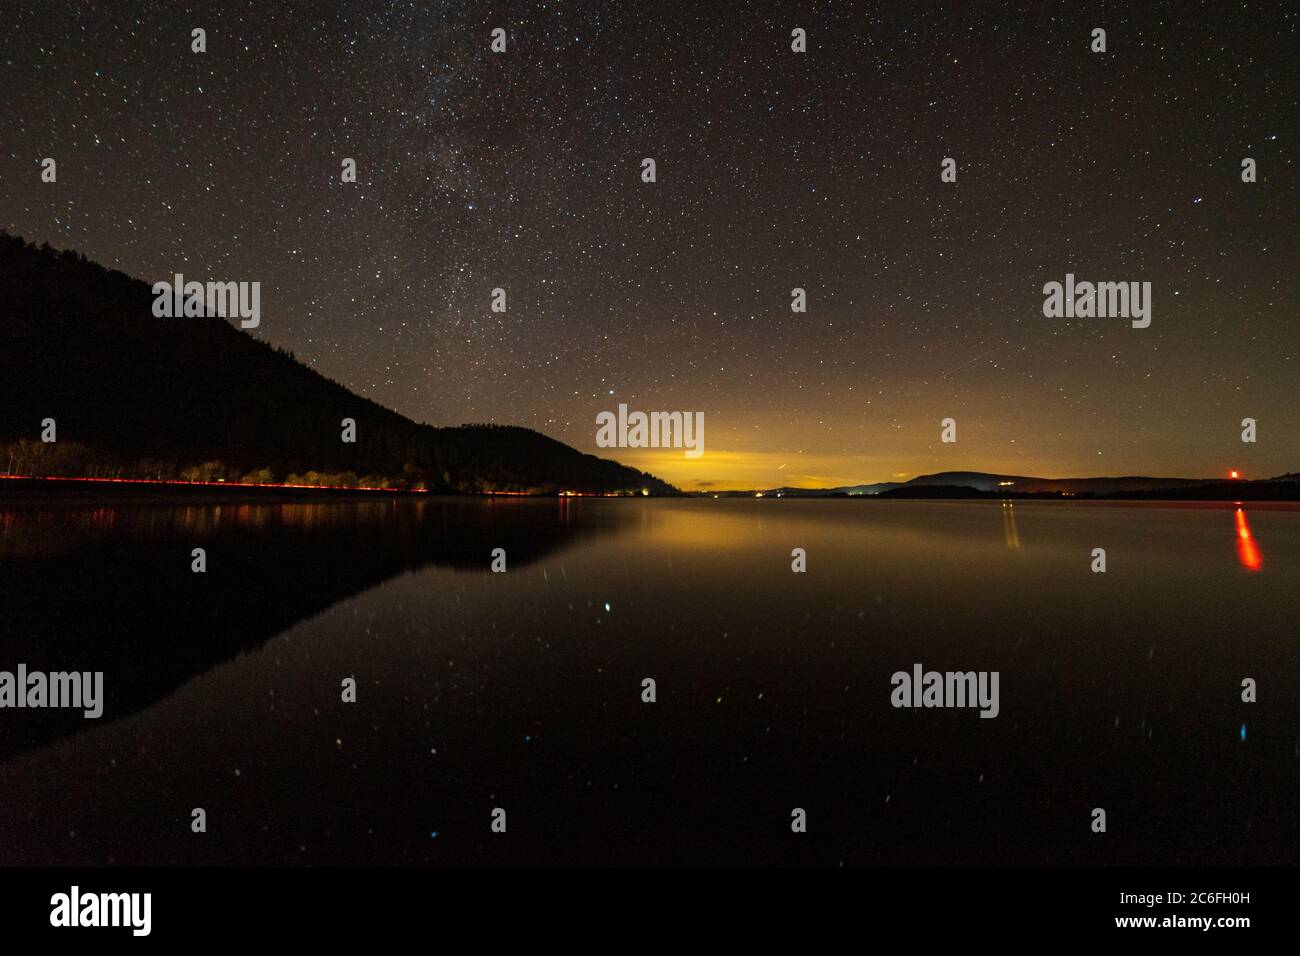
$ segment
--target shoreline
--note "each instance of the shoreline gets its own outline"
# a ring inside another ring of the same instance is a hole
[[[439,490],[363,487],[268,484],[256,484],[236,482],[191,482],[174,480],[0,475],[0,501],[52,497],[100,500],[117,498],[138,499],[144,498],[201,500],[206,497],[219,502],[234,500],[351,500],[455,498],[485,498],[644,497],[632,494],[588,492],[528,492],[496,491],[473,493]]]
[[[810,492],[797,494],[779,494],[748,492],[688,492],[678,495],[646,495],[609,492],[464,492],[307,485],[265,485],[230,482],[190,482],[167,480],[20,476],[0,475],[0,502],[56,498],[72,501],[153,500],[183,500],[198,503],[211,503],[279,501],[424,500],[435,498],[469,499],[646,498],[741,500],[966,501],[1108,503],[1123,503],[1300,505],[1300,482],[1245,482],[1131,492],[1065,494],[1052,492],[987,492],[965,487],[936,486],[870,495]]]

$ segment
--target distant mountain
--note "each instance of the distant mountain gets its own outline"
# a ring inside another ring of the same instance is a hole
[[[1102,495],[1125,492],[1146,492],[1162,489],[1192,488],[1220,483],[1221,478],[1205,479],[1170,478],[1139,476],[1085,478],[1046,478],[967,471],[952,471],[914,477],[906,482],[851,486],[831,490],[852,495],[911,494],[929,488],[968,488],[987,493]]]
[[[833,490],[853,496],[868,495],[878,495],[902,487],[903,483],[891,482],[849,486]]]
[[[902,483],[891,482],[816,489],[786,487],[762,490],[714,492],[719,497],[823,498],[828,497],[949,498],[974,498],[992,496],[1063,496],[1101,498],[1122,497],[1165,499],[1204,499],[1294,500],[1300,497],[1300,474],[1291,473],[1273,478],[1253,481],[1210,479],[1166,478],[1139,476],[1084,478],[1041,478],[967,471],[955,471],[918,476]]]
[[[1013,491],[1023,493],[1049,493],[1078,494],[1082,493],[1103,494],[1122,491],[1147,491],[1159,488],[1187,487],[1220,482],[1220,478],[1208,479],[1163,478],[1141,476],[1049,479],[1023,476],[993,474],[978,472],[956,471],[914,477],[904,484],[911,486],[961,486],[974,488],[980,491]]]
[[[641,471],[583,453],[539,433],[520,427],[481,425],[439,428],[417,423],[356,394],[220,318],[155,318],[151,285],[92,263],[74,252],[34,246],[0,232],[0,351],[5,375],[0,394],[0,472],[218,480],[264,480],[314,484],[376,484],[441,491],[608,492],[675,494],[675,488]],[[41,422],[55,419],[58,442],[40,443]],[[356,420],[355,444],[341,441],[342,418]]]

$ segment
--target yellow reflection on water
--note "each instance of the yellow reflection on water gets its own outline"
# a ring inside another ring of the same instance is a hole
[[[1002,507],[1005,546],[1010,550],[1021,550],[1021,544],[1018,534],[1014,509],[1014,503],[1007,501],[1002,501]]]

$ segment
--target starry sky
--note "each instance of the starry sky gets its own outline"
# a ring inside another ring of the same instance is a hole
[[[1300,130],[1300,9],[1288,4],[1163,4],[404,2],[42,3],[5,3],[0,80],[0,225],[30,240],[73,250],[151,282],[172,276],[262,282],[261,337],[363,395],[429,424],[495,422],[525,425],[692,489],[846,485],[962,468],[1051,477],[1132,474],[1265,477],[1300,469],[1300,243],[1296,140]],[[623,402],[636,409],[704,412],[705,455],[595,447],[595,416]],[[1044,318],[1042,286],[1070,272],[1082,280],[1152,282],[1152,327],[1134,330],[1126,320]],[[1240,442],[1242,418],[1258,419],[1258,443]],[[957,419],[957,443],[940,443],[940,419]],[[807,289],[808,313],[791,313],[791,288]],[[342,158],[357,159],[357,183],[340,183]],[[40,161],[56,158],[58,183],[40,182]],[[1089,51],[1093,27],[1107,29],[1107,53]],[[808,53],[790,51],[793,28],[807,30]],[[957,160],[957,183],[940,182],[943,158]],[[507,313],[490,311],[494,287],[507,289]],[[1241,160],[1257,160],[1258,182],[1242,183]],[[207,52],[191,52],[192,28],[207,30]],[[507,52],[489,50],[493,28],[507,30]],[[657,182],[641,182],[642,158],[656,159]]]

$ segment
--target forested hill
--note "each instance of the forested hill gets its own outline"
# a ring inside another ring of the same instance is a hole
[[[0,470],[29,474],[284,481],[318,484],[382,484],[442,491],[621,492],[671,494],[676,489],[640,471],[581,452],[527,428],[486,425],[439,428],[418,424],[348,390],[219,317],[155,318],[150,284],[104,268],[71,251],[58,252],[0,232]],[[55,419],[57,442],[39,442],[44,419]],[[344,418],[356,421],[356,443],[341,441]]]

